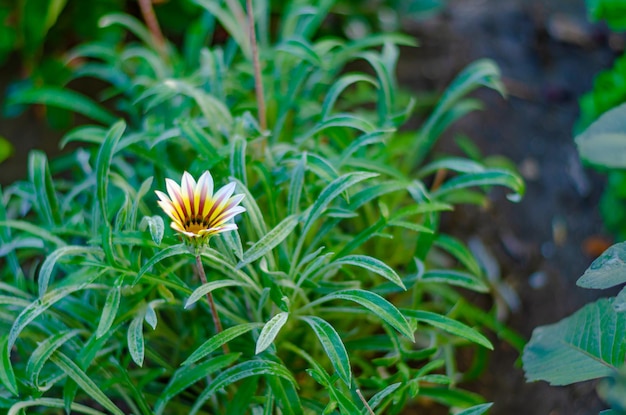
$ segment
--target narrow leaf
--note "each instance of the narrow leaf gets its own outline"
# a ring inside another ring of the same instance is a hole
[[[193,304],[202,298],[209,293],[217,289],[226,287],[237,286],[245,286],[246,284],[242,282],[234,280],[218,280],[204,284],[194,290],[190,296],[185,304],[184,308],[189,308]]]
[[[300,215],[290,215],[281,222],[252,246],[244,253],[242,261],[236,266],[240,268],[254,261],[268,253],[277,246],[291,234],[297,225],[299,220]]]
[[[81,368],[68,357],[61,353],[57,353],[51,356],[50,360],[52,361],[73,380],[78,384],[78,385],[89,397],[97,402],[110,412],[117,415],[125,415],[88,376]]]
[[[262,352],[270,346],[278,334],[280,330],[284,325],[287,321],[289,314],[288,312],[281,312],[276,315],[264,325],[258,338],[256,343],[255,354],[258,354]]]
[[[297,384],[289,370],[282,365],[273,361],[263,360],[249,360],[228,369],[216,376],[210,384],[202,393],[197,400],[190,412],[189,415],[195,415],[205,402],[216,392],[242,379],[252,376],[265,375],[281,377],[291,382],[295,385]]]
[[[127,337],[128,350],[134,362],[141,367],[143,364],[145,349],[143,331],[143,323],[145,315],[145,312],[139,312],[131,321],[128,328]]]
[[[184,365],[189,365],[203,358],[219,348],[224,344],[248,332],[253,329],[262,327],[264,323],[248,323],[227,328],[223,331],[215,335],[201,345],[181,364]]]
[[[107,226],[110,226],[109,222],[107,204],[108,187],[110,166],[118,143],[126,127],[125,121],[121,120],[111,127],[107,133],[104,142],[100,148],[96,161],[96,193],[100,208],[101,213]]]
[[[419,281],[431,283],[442,283],[465,288],[479,292],[489,292],[489,287],[481,280],[471,274],[459,271],[451,270],[431,270],[424,273],[424,274]]]
[[[105,303],[103,307],[102,313],[96,332],[96,337],[100,338],[109,331],[114,321],[120,304],[121,294],[121,287],[114,287],[109,290],[106,298]]]
[[[490,341],[476,330],[460,322],[446,316],[423,310],[402,309],[404,315],[410,318],[414,318],[419,321],[426,323],[460,337],[464,338],[480,345],[490,350],[493,350],[493,346]]]
[[[40,87],[38,88],[25,91],[9,96],[8,101],[8,105],[23,104],[40,104],[52,106],[72,111],[104,124],[109,125],[115,123],[116,117],[87,97],[83,95],[65,88],[55,87]]]
[[[348,354],[342,341],[339,335],[333,327],[326,321],[318,317],[312,316],[301,317],[313,330],[320,341],[336,372],[349,388],[351,384],[351,375],[350,364]]]
[[[46,293],[52,274],[55,264],[63,257],[72,256],[93,255],[102,256],[102,251],[99,247],[79,246],[64,246],[57,249],[50,254],[43,263],[40,270],[38,281],[40,298]]]
[[[482,415],[486,413],[493,405],[493,403],[484,403],[486,404],[481,404],[473,406],[462,411],[457,414],[458,415]]]
[[[336,299],[343,299],[355,302],[366,308],[412,341],[414,341],[414,335],[410,325],[403,314],[392,304],[379,295],[369,291],[358,289],[349,289],[335,292],[319,299],[309,305],[317,304]]]
[[[19,396],[17,384],[13,368],[10,357],[10,349],[8,346],[8,341],[9,339],[7,335],[3,335],[0,338],[0,381],[14,396]]]
[[[383,262],[370,256],[362,255],[349,255],[332,262],[330,265],[341,265],[345,264],[360,267],[379,275],[394,283],[403,289],[407,290],[398,274],[393,269]]]

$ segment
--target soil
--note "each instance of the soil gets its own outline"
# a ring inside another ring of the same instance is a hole
[[[509,290],[512,307],[506,322],[528,339],[536,326],[557,321],[603,293],[580,289],[574,283],[599,252],[589,248],[607,241],[597,207],[604,179],[581,165],[571,136],[578,112],[577,98],[591,88],[594,75],[609,66],[623,44],[623,39],[611,36],[604,26],[587,22],[584,0],[449,0],[443,13],[426,21],[404,21],[406,29],[420,40],[420,48],[402,49],[398,72],[400,83],[417,92],[442,90],[463,67],[478,58],[491,58],[500,66],[509,94],[506,100],[492,91],[481,91],[476,95],[485,102],[485,110],[466,117],[443,137],[440,147],[448,151],[458,151],[453,138],[458,134],[468,135],[486,155],[502,154],[514,162],[526,178],[528,192],[519,204],[510,203],[501,192],[493,192],[488,208],[467,207],[445,217],[443,226],[483,249],[482,257],[495,263],[494,273]],[[510,347],[494,338],[495,352],[490,355],[489,368],[471,388],[495,403],[490,415],[538,414],[561,415],[595,414],[606,406],[596,397],[593,381],[567,387],[552,387],[543,382],[526,384],[522,370],[515,362],[519,355]],[[34,147],[56,155],[59,133],[52,131],[30,111],[18,118],[1,120],[0,133],[16,145],[16,155],[0,165],[0,185],[25,177],[27,152]],[[15,65],[8,64],[0,70],[0,106],[8,80],[15,78]]]

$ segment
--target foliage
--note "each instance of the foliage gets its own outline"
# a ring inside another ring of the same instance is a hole
[[[536,328],[523,353],[523,364],[529,381],[544,380],[553,385],[565,385],[592,379],[603,378],[602,382],[598,384],[598,393],[611,407],[612,411],[605,411],[601,413],[617,415],[626,413],[623,390],[626,386],[626,380],[624,376],[626,351],[626,287],[615,297],[600,300],[586,305],[572,315],[554,324]],[[598,289],[614,287],[626,282],[626,243],[622,242],[611,247],[595,260],[589,268],[577,282],[579,286]]]
[[[592,90],[580,97],[580,116],[577,122],[575,130],[579,133],[587,128],[604,113],[626,102],[626,55],[622,54],[614,62],[612,67],[597,74],[594,81]],[[621,169],[599,163],[593,163],[594,167],[607,174],[608,183],[603,193],[600,205],[601,212],[606,226],[619,240],[626,239],[626,217],[623,213],[626,209],[626,176]],[[615,30],[623,30],[626,26],[623,13],[626,8],[626,0],[589,0],[587,4],[588,12],[593,19],[603,19]]]
[[[605,378],[598,388],[599,395],[613,408],[611,414],[624,414],[626,409],[623,391],[626,386],[624,375],[626,354],[626,287],[617,296],[588,304],[572,315],[554,324],[536,328],[523,353],[524,368],[529,381],[544,380],[555,385],[564,385],[596,378]],[[626,162],[622,155],[626,134],[626,103],[603,115],[585,131],[575,138],[581,157],[589,163],[614,168],[625,168]],[[626,242],[621,242],[611,247],[595,260],[577,282],[580,287],[595,289],[606,289],[626,283]]]
[[[605,20],[612,29],[618,31],[626,29],[626,20],[625,16],[626,8],[626,1],[622,0],[587,0],[586,3],[590,16],[595,20]]]
[[[490,408],[479,395],[461,389],[460,383],[479,372],[491,343],[480,331],[486,327],[518,346],[520,341],[494,317],[465,300],[463,293],[489,293],[492,289],[482,267],[463,242],[439,231],[440,216],[458,203],[485,203],[485,191],[497,184],[510,188],[514,200],[524,193],[524,184],[516,173],[458,157],[431,158],[432,149],[447,126],[479,105],[466,95],[482,85],[503,92],[497,67],[487,59],[471,64],[452,82],[420,129],[399,131],[412,114],[413,100],[398,90],[394,75],[399,45],[413,45],[413,39],[397,34],[374,35],[352,41],[315,34],[331,9],[331,0],[311,6],[297,0],[284,4],[281,16],[271,16],[268,3],[254,2],[267,110],[265,119],[255,96],[254,56],[239,3],[198,0],[205,12],[190,23],[180,51],[168,42],[163,50],[144,26],[128,15],[107,15],[100,24],[126,28],[135,38],[127,43],[96,42],[79,45],[67,58],[85,61],[71,76],[98,78],[109,85],[101,94],[106,106],[68,89],[52,87],[18,91],[8,98],[10,106],[38,103],[70,109],[96,122],[68,131],[61,144],[76,146],[67,156],[49,162],[42,152],[31,153],[28,179],[0,190],[0,255],[5,264],[0,273],[0,405],[14,415],[30,405],[98,415],[93,403],[111,413],[253,413],[314,414],[399,413],[413,399],[434,401],[464,414],[483,414]],[[163,190],[165,177],[177,181],[186,169],[196,177],[209,168],[218,186],[234,180],[246,211],[238,220],[239,231],[218,234],[199,255],[210,281],[201,285],[193,274],[194,253],[165,226],[152,190]],[[216,334],[204,297],[211,292],[225,330]],[[458,350],[470,348],[475,359],[466,374],[457,368]],[[212,42],[220,25],[230,34],[224,43]]]

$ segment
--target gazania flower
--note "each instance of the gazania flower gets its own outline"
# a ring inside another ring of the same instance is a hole
[[[242,194],[233,195],[236,183],[232,182],[213,193],[214,185],[213,179],[209,171],[205,171],[197,182],[188,172],[184,172],[180,186],[174,181],[168,178],[166,180],[167,195],[159,191],[155,192],[159,199],[158,204],[172,220],[171,227],[182,234],[194,243],[201,243],[216,234],[237,229],[237,225],[228,221],[236,215],[246,211],[244,207],[238,205],[246,195]]]

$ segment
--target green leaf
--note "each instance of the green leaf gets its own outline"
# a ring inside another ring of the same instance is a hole
[[[145,44],[153,50],[157,51],[161,48],[155,43],[155,38],[145,26],[137,19],[131,15],[120,13],[109,13],[101,18],[98,23],[99,27],[104,28],[115,25],[121,26],[131,32]]]
[[[103,144],[107,131],[107,129],[99,126],[86,125],[88,126],[80,126],[73,129],[63,136],[58,146],[62,149],[69,143],[74,142],[80,142],[98,144]]]
[[[38,344],[37,348],[34,350],[29,359],[26,368],[26,373],[28,374],[30,383],[37,388],[40,388],[39,379],[39,375],[44,365],[56,350],[69,340],[79,334],[79,330],[70,330],[54,334]]]
[[[196,366],[186,365],[181,367],[173,374],[164,390],[160,393],[157,401],[154,407],[154,411],[157,415],[163,413],[166,405],[172,398],[200,380],[205,379],[213,373],[229,366],[237,360],[241,354],[239,353],[232,353],[225,355],[219,356],[208,360]]]
[[[336,372],[349,388],[351,384],[351,373],[349,357],[341,338],[332,325],[319,317],[311,316],[299,317],[303,320],[311,327],[320,341]]]
[[[323,297],[309,304],[308,306],[315,305],[324,302],[337,299],[342,299],[355,302],[366,308],[412,341],[414,341],[414,334],[409,323],[399,310],[392,304],[379,295],[369,291],[358,289],[349,289],[336,292]]]
[[[37,226],[25,221],[15,220],[5,220],[0,222],[0,227],[12,228],[24,231],[56,245],[59,246],[63,246],[67,244],[64,241],[52,233],[41,227]]]
[[[398,274],[393,269],[383,262],[370,256],[364,255],[349,255],[332,262],[330,265],[352,265],[363,268],[381,276],[392,282],[405,290],[407,290]]]
[[[606,289],[626,282],[626,242],[620,242],[610,247],[605,251],[596,259],[592,263],[582,276],[577,280],[577,285],[581,287],[595,289]]]
[[[404,315],[410,318],[414,318],[419,321],[426,323],[460,337],[464,338],[480,345],[490,350],[493,350],[493,346],[490,341],[476,330],[460,322],[446,316],[427,311],[420,310],[402,309]]]
[[[278,334],[281,329],[287,321],[289,314],[288,312],[280,312],[271,319],[264,325],[258,338],[256,343],[255,354],[258,354],[262,352],[270,346]]]
[[[300,215],[290,215],[283,220],[246,251],[244,253],[242,261],[237,264],[237,268],[241,268],[250,263],[265,255],[277,246],[291,234],[299,222]]]
[[[121,411],[87,375],[81,368],[68,357],[61,353],[57,353],[50,356],[50,360],[54,363],[73,380],[78,384],[78,385],[89,397],[97,402],[110,412],[117,415],[124,415],[124,412]]]
[[[482,415],[486,413],[493,405],[493,403],[484,403],[486,404],[481,404],[473,406],[462,411],[457,414],[458,415]]]
[[[61,218],[59,206],[52,179],[50,174],[47,157],[42,151],[34,150],[29,153],[28,168],[29,166],[29,178],[35,190],[37,202],[35,208],[40,214],[47,225],[57,225],[61,223]]]
[[[248,332],[253,329],[259,328],[265,324],[262,323],[248,323],[227,328],[223,331],[215,335],[206,341],[193,352],[181,365],[189,365],[201,359],[219,348],[224,344]]]
[[[367,75],[359,73],[349,73],[343,75],[330,87],[322,105],[322,110],[320,116],[322,120],[327,119],[338,98],[343,91],[350,86],[358,82],[367,82],[376,87],[376,81],[371,77]]]
[[[121,294],[121,287],[117,286],[110,289],[107,295],[105,302],[96,332],[96,337],[99,338],[106,334],[110,329],[114,321],[120,304]]]
[[[439,137],[442,130],[441,125],[449,124],[450,121],[448,115],[461,98],[480,86],[485,86],[494,89],[504,95],[504,87],[500,79],[500,71],[496,63],[487,59],[482,59],[474,62],[469,65],[452,81],[443,94],[432,113],[426,122],[422,127],[406,160],[408,166],[414,167],[422,164],[423,159],[428,155]]]
[[[312,48],[310,43],[305,39],[292,37],[281,43],[275,46],[275,50],[287,53],[297,58],[308,62],[314,66],[319,67],[323,64],[322,60],[315,50]]]
[[[112,160],[117,145],[126,127],[125,121],[120,120],[110,128],[98,153],[95,170],[96,170],[96,193],[100,208],[100,211],[104,219],[104,223],[108,226],[110,226],[108,215],[107,200],[108,191],[109,173]]]
[[[564,385],[596,378],[608,376],[615,370],[623,365],[626,355],[626,313],[617,313],[613,306],[613,299],[602,299],[585,306],[572,315],[554,324],[536,328],[524,350],[522,360],[528,381],[544,380],[553,385]]]
[[[145,316],[145,311],[139,311],[131,321],[128,328],[127,337],[128,350],[134,362],[141,367],[143,364],[145,349],[143,331],[143,323]]]
[[[26,326],[50,307],[67,296],[76,291],[83,289],[102,275],[106,271],[87,273],[83,269],[76,272],[65,277],[64,281],[59,287],[48,292],[40,298],[36,300],[23,310],[20,313],[15,319],[9,333],[9,338],[7,344],[7,349],[10,350],[21,332]],[[77,279],[81,283],[74,283]]]
[[[150,232],[152,240],[154,241],[157,246],[160,245],[164,234],[165,228],[164,222],[161,216],[156,215],[152,216],[147,216],[143,217],[139,225],[139,230],[143,231],[148,228]]]
[[[301,238],[303,238],[310,229],[313,224],[322,214],[325,208],[339,195],[349,188],[360,182],[376,176],[378,174],[359,172],[354,172],[352,173],[348,173],[336,179],[327,186],[321,193],[311,208],[304,224]]]
[[[163,249],[153,256],[139,271],[132,284],[135,285],[141,278],[146,272],[150,271],[153,266],[157,263],[167,258],[174,256],[192,256],[191,252],[190,252],[188,247],[183,244],[178,244]]]
[[[24,413],[23,409],[25,408],[38,406],[50,408],[65,408],[65,403],[62,399],[44,398],[40,398],[30,400],[32,399],[16,403],[12,406],[7,413],[7,415],[19,415]],[[75,403],[71,403],[70,408],[72,413],[76,412],[88,415],[108,415],[103,412],[94,409],[87,406]]]
[[[466,188],[476,186],[488,186],[501,185],[509,188],[515,192],[506,196],[508,199],[515,202],[520,201],[525,192],[525,185],[522,178],[516,174],[506,170],[491,169],[478,173],[470,173],[457,176],[447,181],[431,194],[437,198],[455,191]]]
[[[43,263],[40,270],[38,278],[39,294],[41,298],[46,293],[51,277],[55,265],[62,257],[75,256],[96,255],[101,257],[103,253],[101,248],[97,247],[81,246],[64,246],[57,249],[50,254]]]
[[[603,114],[582,133],[578,135],[575,139],[581,158],[587,162],[601,167],[616,168],[622,169],[626,167],[626,104],[622,104]]]
[[[195,415],[205,402],[216,392],[242,379],[252,376],[265,375],[282,377],[297,386],[297,383],[287,368],[280,364],[269,360],[249,360],[228,369],[216,376],[210,384],[202,393],[198,398],[190,412],[189,415]]]
[[[386,387],[381,391],[372,396],[368,402],[369,407],[373,410],[377,408],[383,401],[386,398],[401,387],[404,384],[401,382],[397,382]],[[361,414],[363,415],[367,415],[367,408],[364,408]]]
[[[300,201],[304,183],[304,178],[307,162],[307,153],[303,152],[298,162],[291,173],[291,178],[288,195],[288,202],[287,209],[290,215],[298,213]]]
[[[219,280],[217,281],[213,281],[202,285],[194,290],[188,299],[184,306],[186,309],[209,293],[217,289],[226,287],[235,286],[246,286],[246,284],[242,282],[233,280]]]
[[[449,270],[431,270],[424,273],[424,274],[419,281],[431,283],[442,283],[457,286],[484,293],[489,292],[489,287],[481,280],[474,275],[459,271]]]
[[[116,117],[105,109],[97,104],[89,98],[72,90],[56,87],[38,87],[40,88],[23,91],[10,95],[7,100],[7,105],[24,104],[42,104],[57,107],[75,112],[106,125],[111,125],[116,121]]]
[[[467,248],[463,242],[451,236],[444,234],[439,234],[434,242],[435,245],[445,250],[455,258],[462,264],[473,274],[479,276],[483,275],[483,271],[471,251]]]
[[[8,335],[2,335],[0,338],[0,381],[14,396],[19,396],[17,384],[13,368],[10,357],[10,352],[11,346],[8,345],[9,337]]]

